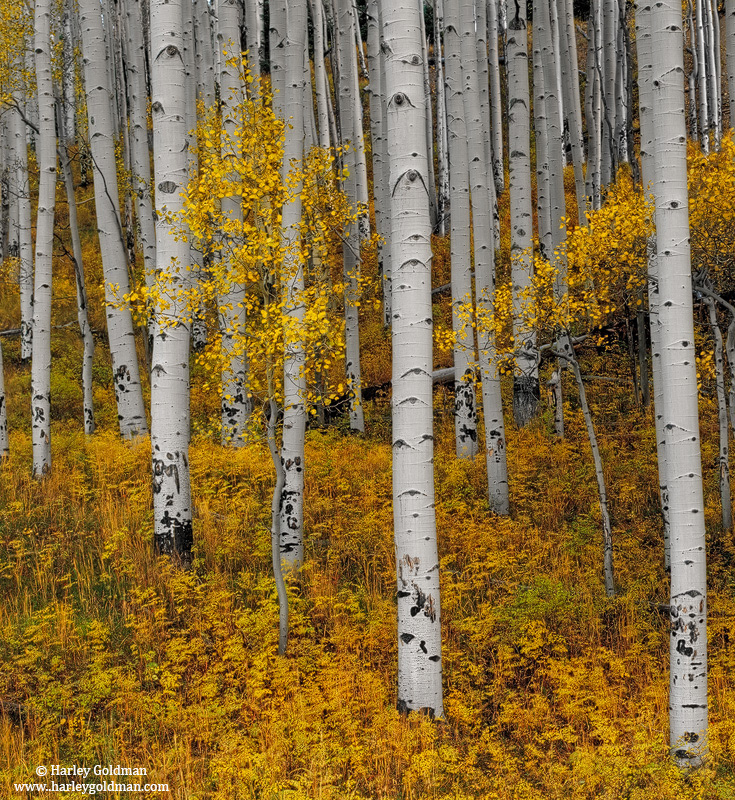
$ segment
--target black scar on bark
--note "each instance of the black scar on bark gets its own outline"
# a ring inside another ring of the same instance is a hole
[[[440,661],[440,656],[438,655],[432,655],[434,656],[430,656],[428,660],[429,660],[436,663],[436,662]]]
[[[428,654],[428,650],[427,650],[425,641],[421,640],[420,644],[420,648],[421,650],[424,654]]]
[[[403,633],[400,637],[402,641],[406,644],[410,643],[415,637],[414,635],[407,633]]]
[[[684,639],[680,639],[677,643],[676,651],[687,657],[691,656],[694,651],[692,647],[687,647]]]

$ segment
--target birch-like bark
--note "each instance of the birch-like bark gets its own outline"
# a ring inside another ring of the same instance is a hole
[[[186,122],[187,90],[184,58],[183,13],[182,0],[151,0],[150,12],[152,109],[154,144],[154,168],[156,191],[156,242],[158,282],[163,302],[156,310],[151,377],[151,435],[155,542],[158,553],[178,556],[184,564],[190,563],[193,540],[191,497],[188,454],[190,435],[189,382],[189,349],[190,339],[188,297],[189,243],[187,237],[175,236],[167,217],[183,212],[183,196],[188,178],[188,142]]]
[[[318,134],[320,147],[328,148],[330,144],[329,106],[329,86],[327,78],[324,55],[325,51],[324,25],[322,0],[310,0],[310,4],[313,23],[314,55],[313,59],[314,67],[314,79],[317,108]],[[373,80],[371,76],[371,98],[373,91]],[[370,37],[370,26],[367,33]],[[370,53],[370,43],[368,47]]]
[[[106,314],[120,431],[125,439],[147,432],[147,426],[141,388],[131,310],[121,304],[122,297],[130,292],[129,275],[119,210],[119,198],[115,157],[115,147],[107,63],[101,9],[96,0],[79,0],[82,34],[83,58],[91,157],[93,161],[95,204],[105,286]]]
[[[561,64],[563,100],[563,106],[567,122],[575,181],[575,189],[577,202],[578,222],[580,226],[586,225],[585,209],[586,211],[584,168],[585,160],[577,51],[573,9],[573,0],[557,0],[559,11],[559,32],[560,50],[559,57]]]
[[[445,87],[444,64],[442,45],[442,32],[444,24],[443,0],[434,0],[434,48],[436,87],[437,150],[438,174],[437,209],[439,234],[443,236],[446,234],[446,221],[448,214],[450,189],[447,122],[447,113]]]
[[[513,408],[516,425],[525,426],[537,415],[539,402],[538,364],[535,333],[529,330],[522,319],[522,297],[530,287],[533,270],[533,227],[530,149],[530,100],[528,76],[526,5],[518,2],[513,9],[509,9],[507,47],[509,146],[511,233],[511,275],[513,302],[513,335],[516,352],[515,363]]]
[[[88,314],[88,307],[83,265],[81,240],[79,230],[73,179],[67,141],[61,138],[58,150],[68,207],[68,216],[74,264],[77,306],[77,318],[83,343],[82,372],[83,408],[84,431],[87,436],[95,432],[92,373],[94,350],[95,345]],[[57,125],[63,117],[63,110],[60,100],[57,104]]]
[[[349,173],[343,185],[352,208],[357,208],[362,193],[360,159],[365,147],[360,144],[362,126],[358,87],[357,64],[355,49],[354,19],[351,0],[337,0],[337,45],[339,105],[340,127],[343,147],[347,143],[348,148],[342,159]],[[361,229],[362,218],[356,223],[350,224],[343,249],[345,296],[346,375],[350,396],[350,429],[360,432],[364,431],[364,416],[361,397],[360,343],[359,332],[359,293]]]
[[[383,318],[386,325],[390,325],[390,272],[389,255],[390,249],[387,245],[389,237],[390,211],[390,196],[388,190],[388,165],[385,144],[384,91],[381,60],[382,56],[380,44],[380,17],[378,0],[369,0],[367,8],[368,20],[368,63],[370,78],[369,89],[370,119],[372,146],[373,182],[374,186],[376,231],[381,238],[378,244],[378,268],[383,284]]]
[[[194,21],[197,76],[197,90],[198,100],[203,103],[205,111],[209,110],[214,104],[216,100],[215,88],[216,78],[214,51],[212,40],[212,30],[211,19],[207,0],[194,0]]]
[[[460,27],[459,0],[444,0],[444,45],[446,74],[447,122],[449,141],[451,226],[450,231],[453,346],[455,381],[455,407],[454,411],[456,456],[462,459],[473,459],[477,452],[477,417],[474,378],[475,349],[472,298],[472,268],[468,144],[463,93],[462,59]],[[475,81],[475,88],[479,89],[479,82]],[[472,61],[476,70],[476,57]],[[479,107],[479,96],[475,99]]]
[[[63,33],[62,68],[62,87],[63,109],[61,126],[59,133],[68,142],[73,142],[76,134],[76,115],[75,80],[76,76],[75,47],[72,22],[73,14],[73,8],[68,0],[64,1],[62,9],[62,19],[61,26]]]
[[[155,284],[156,253],[156,241],[155,222],[151,194],[151,175],[148,133],[148,97],[146,89],[145,58],[145,46],[142,21],[143,17],[141,0],[126,0],[125,7],[126,48],[125,59],[129,114],[129,133],[131,157],[131,181],[135,199],[139,250],[143,256],[146,286],[151,287]],[[151,319],[148,326],[148,336],[153,337],[153,327]]]
[[[487,26],[488,58],[490,87],[492,146],[492,167],[496,191],[499,196],[505,189],[503,142],[502,96],[501,89],[501,77],[499,57],[499,40],[497,0],[487,0]]]
[[[305,356],[303,342],[299,333],[306,311],[304,300],[304,275],[299,252],[302,205],[299,184],[283,207],[284,255],[284,318],[285,334],[283,433],[281,452],[281,462],[284,472],[284,484],[280,506],[280,557],[285,572],[297,572],[303,564],[303,524],[304,452],[306,421],[306,393]],[[287,123],[283,159],[283,175],[284,181],[292,163],[302,164],[304,144],[304,116],[303,93],[304,69],[304,42],[307,14],[306,0],[289,0],[286,12],[284,106]]]
[[[726,21],[725,25],[726,41],[726,63],[728,88],[729,106],[729,127],[735,126],[735,0],[725,0],[725,15]]]
[[[495,263],[493,233],[493,212],[491,200],[494,196],[494,181],[489,168],[491,163],[486,137],[489,111],[481,108],[478,82],[482,73],[479,63],[482,53],[478,56],[477,39],[485,34],[481,26],[474,27],[473,0],[460,0],[462,94],[466,124],[471,198],[475,272],[475,297],[478,325],[478,358],[482,387],[489,506],[496,514],[509,515],[508,481],[505,434],[500,379],[495,362],[496,355],[494,333],[490,322],[494,314]]]
[[[696,91],[697,83],[697,63],[696,32],[692,0],[687,0],[687,5],[686,26],[688,31],[689,41],[689,49],[691,53],[693,65],[687,76],[688,86],[688,104],[689,136],[694,140],[698,140],[698,112]],[[685,49],[686,47],[686,36],[685,38]]]
[[[697,45],[696,52],[694,53],[697,77],[699,105],[699,120],[700,142],[704,153],[709,154],[709,118],[707,68],[707,59],[705,49],[705,33],[702,0],[696,0],[696,23]]]
[[[600,0],[592,0],[588,25],[588,47],[586,69],[585,115],[587,122],[587,141],[588,163],[585,186],[588,210],[599,209],[601,202],[602,127],[602,112],[601,71],[599,67],[601,34],[599,22]]]
[[[670,740],[673,757],[679,765],[695,767],[702,763],[707,753],[707,642],[706,619],[706,551],[693,319],[686,163],[682,11],[679,0],[657,0],[651,11],[653,67],[652,75],[655,146],[655,191],[662,350],[661,378],[664,389],[664,424],[668,467],[671,541]]]
[[[707,306],[710,326],[713,335],[717,398],[718,406],[719,441],[718,473],[721,502],[722,520],[723,529],[729,532],[732,528],[732,508],[730,484],[729,455],[729,431],[724,370],[724,357],[723,338],[718,322],[715,301],[710,297],[705,297],[704,301]]]
[[[660,501],[662,517],[664,544],[664,566],[667,571],[670,566],[670,540],[667,465],[665,441],[663,384],[661,378],[661,329],[656,238],[654,234],[647,243],[647,258],[649,323],[651,342],[654,412]],[[639,103],[640,115],[642,182],[648,198],[652,195],[655,174],[655,138],[653,126],[652,85],[653,76],[652,57],[651,0],[638,0],[636,7],[636,39],[638,63]]]
[[[12,168],[10,173],[9,190],[15,209],[13,215],[13,224],[10,231],[11,241],[10,251],[19,258],[19,285],[21,320],[21,341],[20,352],[22,361],[26,361],[31,358],[32,350],[33,315],[33,285],[34,277],[30,186],[28,167],[28,137],[27,128],[20,111],[14,110],[10,115],[10,132]],[[14,103],[19,110],[23,108],[23,95],[19,89],[13,92]]]
[[[432,716],[443,717],[439,572],[434,497],[433,450],[431,261],[431,232],[428,188],[428,157],[425,133],[425,98],[421,57],[421,28],[419,6],[410,0],[381,0],[385,62],[391,205],[391,262],[393,267],[392,386],[392,420],[394,528],[398,590],[398,708],[402,711],[418,710]]]
[[[39,175],[39,188],[36,233],[32,359],[31,378],[31,406],[33,461],[33,476],[39,479],[51,471],[51,432],[50,421],[51,359],[52,259],[57,170],[55,108],[53,89],[51,45],[51,0],[36,0],[34,19],[34,43],[38,114],[37,156]]]
[[[252,402],[249,396],[247,376],[248,369],[244,350],[240,343],[246,327],[245,290],[231,251],[238,244],[225,234],[222,238],[222,256],[226,264],[228,288],[218,299],[222,354],[224,363],[221,400],[222,444],[237,447],[242,447],[252,408]],[[238,142],[238,107],[243,99],[243,90],[239,68],[240,44],[240,6],[233,0],[220,0],[218,7],[218,28],[217,35],[220,63],[220,99],[222,111],[222,156],[225,164],[240,158],[240,146]],[[242,222],[242,196],[236,192],[220,201],[222,216],[238,230]],[[239,177],[234,169],[227,177],[234,185]]]
[[[602,70],[602,99],[604,119],[602,127],[602,145],[601,182],[602,186],[607,186],[614,181],[616,173],[616,164],[615,157],[617,150],[615,141],[616,119],[617,33],[618,21],[617,0],[600,0],[601,7],[602,53],[602,60],[598,60],[597,68]]]
[[[533,78],[533,100],[534,134],[536,157],[537,201],[537,214],[540,257],[550,261],[552,251],[550,166],[549,161],[549,127],[546,109],[546,90],[541,51],[542,42],[549,31],[544,27],[540,11],[539,0],[533,0],[533,16],[534,22],[532,64]]]
[[[713,133],[713,143],[716,151],[720,149],[721,135],[721,106],[719,94],[717,65],[720,59],[720,52],[716,41],[714,17],[710,0],[702,0],[703,6],[705,32],[706,36],[707,76],[708,105],[710,118],[710,127]]]

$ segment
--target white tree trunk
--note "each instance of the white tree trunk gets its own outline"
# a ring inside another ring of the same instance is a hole
[[[222,425],[222,445],[242,447],[253,404],[249,397],[246,358],[242,347],[236,343],[242,338],[246,324],[245,291],[230,251],[239,243],[230,241],[222,235],[222,254],[231,283],[227,293],[219,297],[219,321],[222,340],[222,353],[225,366],[222,377],[221,417]],[[234,0],[218,0],[218,42],[220,62],[220,100],[222,108],[222,153],[224,162],[239,159],[241,155],[237,137],[238,121],[237,106],[245,99],[238,66],[227,62],[240,57],[240,7]],[[242,221],[242,196],[237,194],[221,199],[222,215],[236,224]],[[236,173],[231,173],[230,180],[236,180]]]
[[[458,458],[473,459],[477,452],[477,417],[474,378],[475,348],[472,300],[472,266],[468,147],[463,87],[459,0],[444,0],[444,27],[445,75],[447,106],[447,123],[449,142],[451,226],[450,233],[451,261],[452,321],[454,337],[455,405],[454,413],[456,454]],[[476,56],[474,52],[472,62],[476,71]],[[479,116],[479,94],[475,99]],[[479,81],[475,80],[475,88],[479,90]]]
[[[664,541],[664,563],[667,570],[670,563],[669,535],[668,488],[665,442],[665,433],[663,427],[663,388],[661,380],[661,331],[659,311],[659,296],[656,239],[654,235],[647,243],[648,295],[654,393],[654,412],[658,470]],[[650,195],[653,189],[655,163],[655,148],[653,124],[652,91],[652,34],[650,18],[651,0],[638,0],[636,8],[636,38],[638,62],[639,103],[640,115],[642,180],[645,192]]]
[[[425,99],[421,58],[421,26],[418,5],[410,0],[381,0],[386,67],[386,98],[390,162],[391,224],[391,261],[393,268],[392,387],[394,528],[398,585],[398,706],[401,711],[420,710],[432,716],[443,717],[439,575],[434,498],[433,451],[431,260],[431,232],[428,189],[428,157],[425,133]]]
[[[729,127],[735,126],[735,0],[725,0],[726,32],[726,60],[729,102]]]
[[[518,3],[509,15],[508,22],[507,45],[509,145],[511,233],[511,276],[513,299],[513,334],[516,353],[513,408],[516,425],[526,426],[537,413],[539,398],[539,385],[535,333],[528,330],[521,319],[521,296],[530,285],[533,272],[533,227],[530,148],[530,100],[528,75],[526,4]]]
[[[39,479],[51,471],[51,437],[50,414],[51,367],[52,258],[57,170],[55,113],[53,87],[51,44],[51,0],[36,0],[35,7],[34,36],[35,66],[39,120],[37,142],[37,157],[39,173],[39,191],[36,233],[31,396],[32,437],[33,451],[33,475]]]
[[[709,111],[707,85],[707,60],[705,48],[705,36],[702,0],[696,0],[696,23],[697,43],[696,50],[693,54],[695,59],[697,78],[699,102],[699,125],[701,146],[705,154],[709,154]]]
[[[487,22],[488,56],[490,83],[492,146],[492,166],[497,194],[502,194],[505,188],[505,180],[503,162],[503,128],[501,82],[499,55],[497,0],[487,0]]]
[[[713,336],[715,348],[714,350],[718,409],[719,437],[719,450],[718,467],[723,529],[729,532],[732,528],[732,508],[730,482],[729,457],[729,429],[727,407],[727,399],[725,387],[723,338],[718,322],[715,301],[710,297],[706,297],[704,302],[707,306],[710,325]]]
[[[151,0],[150,10],[152,107],[157,224],[157,267],[163,304],[156,309],[151,376],[151,435],[154,513],[154,536],[158,553],[179,556],[184,564],[190,562],[193,537],[188,451],[190,435],[189,387],[189,346],[190,340],[188,299],[185,293],[188,288],[189,244],[187,237],[175,236],[166,216],[180,214],[183,209],[183,195],[188,181],[188,164],[186,116],[186,82],[183,46],[182,0]]]
[[[131,310],[120,305],[123,296],[130,292],[129,275],[120,217],[112,113],[101,9],[96,0],[79,0],[82,33],[84,70],[91,155],[93,160],[95,204],[105,286],[107,323],[120,430],[123,437],[128,438],[147,432],[147,426],[140,382]]]
[[[509,511],[508,482],[505,434],[500,379],[495,362],[495,345],[494,332],[490,326],[480,324],[492,318],[494,306],[495,270],[492,199],[494,186],[488,149],[485,137],[488,121],[481,110],[478,82],[482,73],[478,63],[483,54],[478,55],[477,40],[483,33],[481,25],[475,30],[472,0],[462,0],[459,10],[461,23],[461,63],[464,111],[466,122],[471,198],[475,272],[475,299],[478,316],[478,358],[482,386],[489,507],[498,514],[507,515]]]
[[[305,357],[303,343],[298,335],[298,328],[302,325],[306,309],[304,301],[304,276],[299,251],[302,204],[298,185],[292,196],[284,206],[282,220],[284,235],[284,317],[285,331],[283,437],[280,460],[284,470],[284,484],[280,506],[280,556],[285,572],[297,572],[303,564],[303,526],[304,448],[306,424],[306,390]],[[283,160],[283,178],[287,176],[292,162],[301,163],[304,149],[304,117],[303,94],[304,70],[304,42],[307,14],[306,0],[289,0],[286,12],[284,109],[288,125],[286,130]]]
[[[360,158],[365,155],[362,143],[362,120],[359,96],[353,13],[351,0],[337,0],[337,57],[339,65],[339,108],[340,126],[343,146],[348,144],[349,148],[343,157],[343,161],[349,173],[344,183],[344,189],[351,204],[355,209],[361,201],[362,192]],[[345,293],[346,348],[346,373],[350,395],[350,426],[352,430],[364,432],[364,416],[361,397],[361,379],[359,325],[359,299],[360,247],[363,237],[360,220],[349,226],[347,240],[343,248]]]
[[[30,185],[28,169],[28,136],[26,124],[23,120],[20,112],[14,110],[10,115],[10,141],[11,169],[9,183],[9,190],[15,209],[11,231],[11,253],[19,257],[19,284],[21,319],[21,360],[28,361],[32,353],[33,309],[33,254]],[[14,103],[21,109],[23,108],[23,94],[19,89],[13,92]]]
[[[58,148],[68,207],[68,215],[74,263],[77,305],[77,318],[83,342],[82,375],[84,431],[88,436],[95,432],[92,373],[94,350],[94,340],[88,315],[88,308],[82,256],[82,248],[77,216],[77,210],[73,179],[67,141],[60,141]],[[60,108],[56,119],[61,119],[64,111]]]
[[[710,0],[703,0],[704,19],[706,38],[708,97],[708,105],[710,117],[710,126],[712,130],[715,150],[719,150],[721,138],[721,107],[718,82],[719,78],[717,65],[720,59],[720,52],[718,46],[713,12]]]
[[[580,226],[586,225],[586,209],[584,171],[585,160],[579,78],[579,73],[573,7],[573,0],[556,0],[559,4],[559,34],[561,46],[560,58],[561,62],[565,115],[567,120],[575,180],[575,187],[578,210],[578,222]]]
[[[216,78],[214,53],[212,39],[212,23],[207,0],[194,0],[194,21],[197,76],[197,93],[199,101],[203,103],[205,110],[209,110],[214,105],[216,98],[215,90]]]
[[[320,147],[328,148],[331,144],[329,118],[329,84],[327,78],[324,55],[325,51],[324,25],[322,0],[310,0],[313,24],[314,54],[314,78],[317,107],[318,134]],[[371,76],[371,97],[374,90]]]
[[[390,249],[387,245],[389,238],[390,212],[390,196],[388,190],[388,164],[385,144],[384,95],[382,60],[380,44],[380,17],[378,0],[368,0],[368,61],[370,77],[370,118],[372,146],[373,180],[374,185],[376,230],[381,239],[378,245],[378,268],[383,284],[383,318],[386,325],[390,325]]]
[[[664,425],[668,466],[671,540],[670,741],[674,758],[681,766],[698,766],[707,755],[707,643],[706,620],[706,551],[693,320],[686,163],[682,13],[679,0],[656,0],[651,12],[653,66],[652,87],[655,145],[655,189],[662,352],[661,378],[664,389]]]
[[[126,0],[125,6],[126,24],[126,75],[129,103],[129,131],[131,158],[131,180],[136,206],[138,244],[143,256],[146,285],[150,287],[155,283],[156,253],[155,221],[151,196],[151,175],[148,133],[148,97],[146,89],[145,60],[145,45],[143,33],[141,0]],[[153,337],[152,319],[149,323],[148,336]]]

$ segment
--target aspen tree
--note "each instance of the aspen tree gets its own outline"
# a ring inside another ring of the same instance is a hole
[[[9,233],[11,238],[10,251],[19,258],[19,285],[21,320],[21,341],[20,354],[23,361],[30,359],[32,351],[33,309],[33,254],[30,185],[28,166],[28,136],[26,124],[22,117],[23,95],[19,88],[13,92],[13,100],[16,107],[10,114],[10,154],[12,166],[8,183],[13,213]]]
[[[477,418],[474,374],[475,352],[474,327],[472,308],[472,265],[468,149],[468,140],[463,96],[459,0],[445,0],[444,13],[444,42],[450,177],[450,217],[451,277],[455,404],[454,412],[456,453],[458,458],[473,459],[477,452]]]
[[[721,514],[723,529],[727,531],[732,530],[732,506],[730,484],[729,455],[729,431],[724,371],[724,351],[722,334],[719,326],[715,301],[712,297],[705,297],[704,302],[707,308],[710,326],[714,341],[714,353],[718,412],[719,440],[718,472],[721,503]]]
[[[51,0],[35,0],[34,43],[38,114],[37,156],[39,173],[39,191],[36,233],[32,361],[31,376],[31,405],[33,460],[33,475],[39,479],[51,471],[51,432],[50,423],[52,267],[54,222],[57,170],[55,110],[53,87],[51,48]]]
[[[679,0],[657,0],[651,8],[652,50],[652,97],[655,143],[654,188],[656,203],[657,257],[660,299],[659,312],[661,331],[661,378],[663,390],[671,537],[670,662],[670,741],[673,757],[680,766],[699,766],[707,756],[707,629],[706,551],[694,340],[686,162],[682,13]]]
[[[652,362],[654,413],[660,500],[662,517],[664,542],[664,565],[667,570],[670,564],[668,490],[667,468],[665,444],[665,434],[663,426],[664,412],[663,384],[661,378],[661,330],[659,310],[659,287],[656,239],[652,236],[647,245],[648,296]],[[653,191],[655,147],[653,125],[652,90],[652,34],[650,22],[651,0],[638,0],[636,7],[636,41],[637,45],[642,177],[645,192],[649,194]]]
[[[212,30],[211,19],[207,0],[194,0],[195,53],[197,81],[197,93],[198,99],[204,106],[205,111],[209,109],[215,104],[215,84],[216,86],[214,52],[212,40]]]
[[[131,179],[136,208],[139,249],[143,256],[146,286],[151,287],[155,281],[156,253],[156,240],[155,223],[151,193],[151,173],[148,134],[148,97],[146,89],[145,58],[145,45],[143,35],[143,17],[141,0],[126,0],[125,7],[126,50],[125,59],[129,114],[129,134],[131,157]],[[148,337],[153,337],[153,327],[149,324]]]
[[[368,15],[368,65],[370,78],[369,89],[369,100],[375,209],[376,231],[380,237],[378,245],[378,269],[383,282],[383,318],[386,325],[390,325],[390,277],[389,254],[390,248],[386,246],[389,234],[390,197],[388,191],[388,167],[385,143],[385,123],[383,115],[384,99],[384,90],[382,72],[380,38],[380,16],[378,0],[369,0],[367,9]]]
[[[147,425],[140,381],[131,310],[120,302],[130,292],[128,268],[120,218],[112,114],[105,40],[100,7],[96,0],[78,0],[82,33],[83,60],[90,142],[89,146],[94,168],[94,184],[95,204],[105,286],[106,314],[120,431],[125,439],[147,432]]]
[[[284,262],[284,317],[286,350],[284,360],[284,399],[283,434],[280,460],[284,473],[284,482],[280,503],[280,556],[284,569],[288,572],[298,571],[303,563],[303,530],[304,452],[306,421],[305,397],[306,391],[305,358],[303,344],[295,333],[302,323],[306,309],[303,297],[304,285],[303,269],[299,255],[300,241],[299,232],[302,212],[301,187],[296,186],[284,205],[282,218]],[[304,70],[304,43],[307,15],[306,0],[288,0],[286,8],[284,106],[286,124],[282,175],[285,182],[292,164],[301,162],[304,152],[304,115],[303,92]]]
[[[431,262],[431,232],[428,185],[428,158],[425,133],[425,98],[421,57],[421,26],[418,5],[410,0],[381,0],[386,82],[385,92],[390,164],[391,224],[391,262],[393,271],[392,380],[393,503],[398,591],[398,706],[401,711],[419,710],[432,716],[443,717],[439,571],[434,500],[433,449]]]
[[[362,115],[359,97],[357,62],[355,51],[354,19],[351,0],[337,0],[337,42],[339,115],[342,145],[347,147],[343,160],[348,174],[344,182],[345,191],[352,207],[360,205],[362,192],[360,159],[364,157],[364,146],[362,142]],[[357,224],[351,224],[343,250],[344,262],[346,349],[346,371],[350,397],[350,428],[360,432],[364,431],[364,414],[361,397],[360,342],[359,331],[359,295],[360,247],[365,233],[359,218]]]
[[[331,143],[329,116],[329,86],[327,78],[324,54],[325,50],[324,19],[322,0],[310,0],[311,15],[313,22],[313,40],[314,54],[313,58],[314,70],[314,88],[316,97],[319,143],[320,147],[328,148]],[[372,76],[371,78],[371,97],[374,90]]]
[[[444,22],[443,0],[434,0],[433,11],[434,33],[434,45],[436,88],[437,150],[438,174],[437,210],[439,234],[446,235],[446,221],[450,189],[446,98],[443,55],[442,54],[442,34]]]
[[[735,0],[725,0],[726,67],[729,103],[729,126],[732,128],[735,124]]]
[[[179,215],[183,208],[183,194],[188,180],[188,157],[186,115],[186,79],[183,49],[183,0],[151,0],[150,13],[151,59],[151,101],[154,141],[154,171],[156,191],[156,244],[159,297],[156,302],[151,377],[151,434],[155,543],[159,553],[179,556],[185,564],[190,561],[193,538],[188,452],[190,435],[189,374],[190,311],[188,292],[189,243],[186,237],[174,234],[170,215]]]
[[[533,268],[533,227],[530,150],[530,101],[528,75],[526,3],[517,3],[508,17],[507,46],[509,144],[509,183],[511,222],[511,278],[514,307],[513,316],[513,335],[516,352],[515,363],[513,408],[516,425],[526,426],[537,413],[539,398],[538,366],[535,334],[525,328],[521,320],[521,306],[523,294],[530,286]]]
[[[503,164],[503,129],[501,83],[501,78],[499,56],[499,40],[497,0],[487,0],[487,32],[490,85],[492,148],[492,165],[496,191],[499,195],[505,190],[505,180]]]
[[[252,408],[247,382],[247,364],[243,349],[236,344],[246,324],[245,291],[237,273],[237,265],[230,259],[229,269],[231,277],[229,291],[218,299],[219,317],[224,365],[222,379],[221,415],[222,425],[222,445],[242,446]],[[222,111],[222,151],[225,162],[238,160],[239,156],[236,131],[238,126],[236,108],[243,95],[239,66],[240,44],[240,6],[233,0],[221,0],[218,4],[218,29],[220,100]],[[242,196],[236,191],[237,173],[233,172],[230,177],[234,194],[221,200],[222,215],[237,229],[242,219]],[[221,244],[225,255],[229,256],[235,244],[229,240],[225,229]]]
[[[65,137],[68,126],[60,138],[58,151],[68,206],[68,215],[74,265],[77,306],[77,318],[83,342],[82,375],[84,434],[91,435],[95,430],[95,423],[93,397],[93,361],[95,345],[88,314],[88,306],[82,255],[82,247],[78,224],[77,209],[70,159],[68,148],[69,144]],[[57,97],[57,126],[62,129],[63,110],[61,102]]]
[[[495,362],[495,350],[494,331],[488,323],[494,313],[495,267],[493,232],[493,211],[490,200],[494,197],[494,186],[484,134],[489,123],[489,113],[481,108],[478,82],[481,72],[477,44],[478,36],[482,36],[482,27],[476,31],[472,0],[461,0],[459,8],[461,32],[461,63],[464,111],[466,122],[471,198],[475,272],[475,299],[478,321],[478,362],[481,376],[485,433],[485,449],[490,509],[499,514],[509,514],[508,480],[505,435],[500,379]]]

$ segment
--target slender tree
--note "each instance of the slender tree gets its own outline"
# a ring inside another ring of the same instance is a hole
[[[533,227],[530,149],[530,102],[528,70],[526,3],[516,3],[508,18],[507,47],[509,144],[509,183],[511,222],[511,279],[514,304],[513,336],[516,350],[513,404],[514,417],[517,425],[527,425],[537,413],[539,398],[539,384],[535,335],[521,323],[521,306],[524,293],[530,286],[533,268]]]
[[[169,555],[176,554],[186,563],[190,562],[193,539],[188,450],[190,435],[189,388],[189,351],[190,335],[188,297],[189,242],[185,236],[174,235],[170,218],[183,210],[183,195],[188,179],[188,142],[186,120],[186,74],[183,51],[183,15],[182,0],[152,0],[150,8],[151,60],[151,101],[154,141],[154,171],[156,191],[156,265],[160,295],[155,314],[151,378],[151,435],[155,542],[158,552]]]
[[[122,303],[124,296],[130,293],[129,273],[121,223],[115,155],[115,146],[108,63],[100,4],[95,0],[79,0],[82,34],[83,60],[90,142],[89,147],[94,169],[94,184],[95,204],[105,286],[107,324],[120,431],[126,439],[146,432],[147,426],[138,366],[131,310]]]
[[[652,97],[655,143],[654,186],[656,205],[657,254],[660,301],[661,359],[670,515],[671,548],[670,651],[670,742],[674,759],[682,766],[698,766],[706,756],[708,724],[707,706],[706,551],[694,340],[686,162],[682,12],[679,0],[657,0],[651,8],[652,50]]]
[[[398,586],[398,708],[404,711],[419,710],[432,716],[443,717],[439,569],[434,502],[433,449],[431,266],[431,238],[425,122],[425,98],[421,54],[421,27],[419,6],[410,0],[381,0],[386,73],[386,107],[390,163],[391,225],[391,261],[393,270],[392,383],[394,529]]]
[[[51,48],[51,0],[38,0],[35,4],[34,43],[39,122],[37,141],[37,152],[39,172],[39,190],[36,232],[32,366],[31,377],[31,402],[33,459],[33,473],[38,479],[51,471],[51,429],[50,425],[52,265],[57,168],[55,110],[53,87]]]

